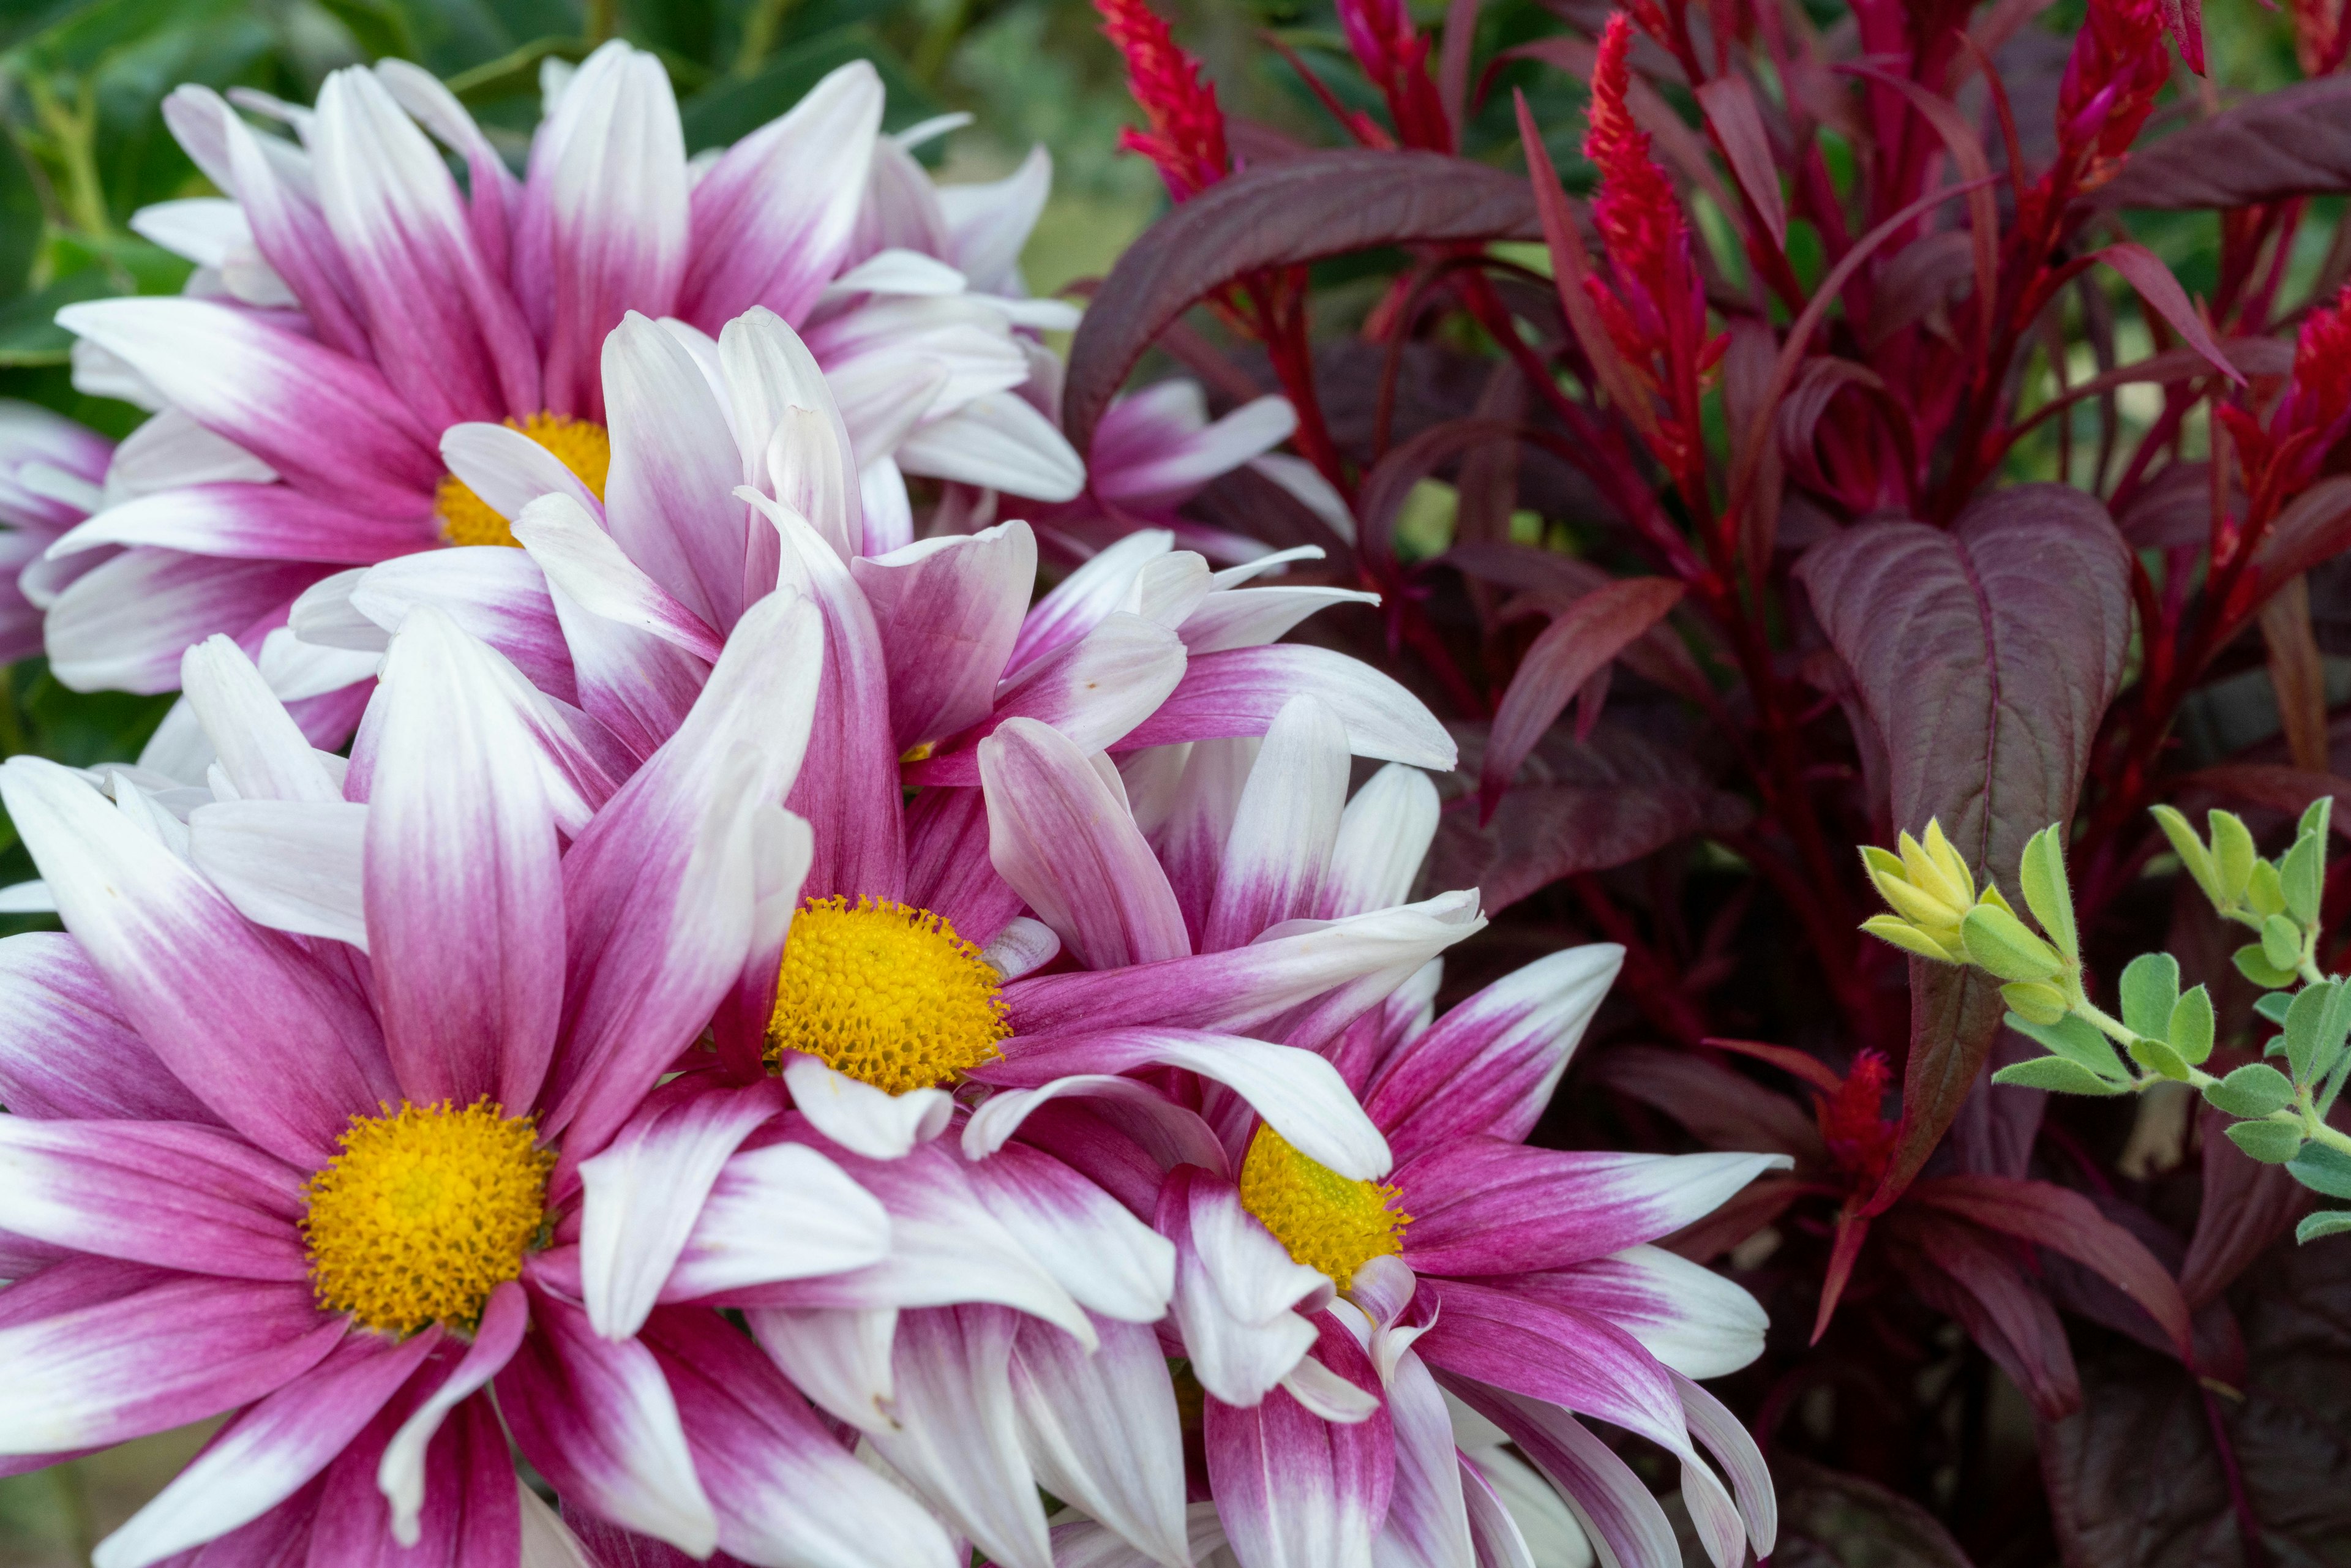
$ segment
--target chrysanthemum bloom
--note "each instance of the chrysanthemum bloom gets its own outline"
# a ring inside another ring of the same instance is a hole
[[[42,652],[42,613],[84,562],[44,563],[41,559],[50,545],[102,504],[103,485],[113,447],[104,437],[65,417],[33,404],[0,400],[0,664],[13,663]]]
[[[1019,1037],[975,1077],[1008,1089],[975,1113],[964,1141],[977,1154],[1015,1127],[1039,1147],[1087,1172],[1124,1171],[1122,1197],[1176,1244],[1176,1283],[1166,1350],[1182,1356],[1204,1399],[1205,1478],[1239,1563],[1369,1561],[1373,1547],[1457,1562],[1497,1528],[1483,1479],[1454,1451],[1440,1381],[1503,1426],[1572,1500],[1622,1563],[1677,1563],[1667,1520],[1637,1479],[1571,1413],[1619,1424],[1683,1457],[1685,1490],[1710,1553],[1725,1564],[1773,1536],[1769,1490],[1744,1432],[1690,1380],[1735,1369],[1761,1350],[1761,1312],[1742,1291],[1647,1244],[1710,1210],[1777,1158],[1761,1155],[1653,1156],[1534,1150],[1523,1145],[1622,956],[1601,946],[1557,954],[1488,988],[1431,1024],[1435,967],[1347,989],[1252,1031],[1327,1054],[1359,1096],[1395,1164],[1340,1170],[1203,1082],[1155,1073],[1164,1103],[1147,1141],[1096,1117],[1039,1121],[1091,1085],[1058,1076],[1087,1058],[1116,1070],[1115,1033],[1032,1050]],[[1252,765],[1196,746],[1189,758],[1129,768],[1128,788],[1157,814],[1166,902],[1230,957],[1278,944],[1295,923],[1391,900],[1414,878],[1437,820],[1433,788],[1409,770],[1392,768],[1346,801],[1346,755],[1330,716],[1304,698],[1286,709]],[[1694,1434],[1731,1472],[1729,1490],[1696,1451]],[[1148,885],[1147,873],[1122,866],[1123,884]]]
[[[0,792],[55,896],[69,935],[19,936],[0,946],[0,1135],[12,1172],[0,1203],[12,1286],[0,1294],[0,1451],[41,1461],[235,1410],[192,1467],[99,1549],[103,1568],[138,1568],[222,1537],[230,1561],[372,1562],[403,1542],[465,1564],[516,1564],[526,1526],[506,1434],[568,1500],[694,1552],[795,1536],[849,1543],[831,1562],[946,1563],[946,1536],[917,1505],[858,1465],[756,1354],[686,1322],[618,1343],[594,1333],[578,1300],[584,1157],[659,1143],[670,1116],[644,1096],[735,982],[759,927],[780,921],[806,864],[807,832],[778,807],[806,738],[820,632],[810,605],[782,594],[752,611],[680,730],[621,787],[590,749],[548,738],[563,716],[490,651],[425,610],[402,630],[349,771],[316,752],[225,639],[190,653],[191,698],[209,724],[225,799],[192,813],[194,860],[234,866],[287,819],[305,824],[308,864],[277,870],[280,925],[304,911],[319,936],[293,938],[244,919],[132,793],[113,806],[70,769],[20,757],[0,770]],[[857,1269],[887,1249],[887,1218],[839,1170],[807,1154],[771,1174],[818,1217],[797,1229],[781,1204],[771,1230],[811,1268]]]
[[[1004,308],[977,295],[902,290],[883,256],[867,258],[863,280],[841,278],[866,189],[883,94],[870,66],[842,67],[791,111],[691,173],[667,75],[654,57],[613,43],[573,75],[536,134],[527,176],[516,180],[456,100],[425,72],[399,61],[333,74],[312,111],[250,97],[250,107],[289,122],[296,140],[256,132],[208,89],[183,88],[166,103],[167,120],[201,170],[233,198],[170,203],[140,214],[141,230],[204,264],[187,298],[105,300],[68,308],[85,385],[163,411],[145,494],[100,514],[56,548],[62,554],[107,544],[131,547],[72,585],[50,612],[47,644],[60,678],[77,685],[170,690],[182,648],[214,631],[254,643],[305,588],[336,570],[449,544],[511,543],[503,520],[465,482],[442,450],[452,427],[501,422],[594,494],[613,465],[600,371],[603,339],[632,310],[714,329],[756,304],[801,324],[839,385],[860,463],[993,483],[1013,475],[1038,494],[1074,495],[1081,476],[1075,456],[1041,416],[1009,423],[987,400],[1030,373]],[[444,162],[444,147],[465,163],[462,186]]]

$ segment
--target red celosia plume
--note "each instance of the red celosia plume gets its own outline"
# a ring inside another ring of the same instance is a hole
[[[2290,380],[2265,425],[2241,406],[2226,405],[2216,410],[2234,442],[2251,507],[2265,517],[2315,478],[2325,455],[2351,425],[2351,287],[2346,287],[2332,302],[2311,310],[2299,330]]]
[[[2079,162],[2074,189],[2086,192],[2111,178],[2153,108],[2158,95],[2169,76],[2171,64],[2160,0],[2093,0],[2063,78],[2055,118],[2060,147],[2059,168]]]
[[[1231,170],[1223,114],[1212,85],[1204,79],[1197,61],[1176,44],[1167,23],[1143,0],[1094,0],[1106,34],[1126,61],[1131,93],[1149,121],[1148,131],[1129,128],[1122,132],[1121,147],[1145,155],[1155,164],[1174,200],[1181,202],[1217,183]]]
[[[1650,136],[1637,127],[1628,109],[1633,20],[1622,12],[1612,16],[1599,41],[1583,152],[1601,173],[1591,210],[1608,263],[1608,281],[1588,277],[1585,285],[1613,342],[1633,373],[1667,403],[1658,423],[1667,447],[1658,456],[1678,474],[1697,436],[1686,416],[1693,412],[1698,378],[1719,358],[1724,339],[1705,340],[1705,294],[1692,262],[1689,231],[1673,184],[1651,153]]]
[[[1417,29],[1402,0],[1339,0],[1338,12],[1351,48],[1367,78],[1383,91],[1401,144],[1436,151],[1452,151],[1452,131],[1426,66],[1431,43]]]
[[[1855,1178],[1855,1189],[1865,1192],[1875,1188],[1889,1160],[1899,1124],[1882,1116],[1883,1100],[1889,1082],[1887,1058],[1875,1050],[1859,1051],[1839,1089],[1817,1099],[1816,1116],[1824,1142],[1840,1170]]]

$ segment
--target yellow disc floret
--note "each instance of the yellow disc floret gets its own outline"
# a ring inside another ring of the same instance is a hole
[[[786,942],[768,1040],[770,1061],[785,1050],[804,1052],[856,1079],[894,1093],[945,1084],[998,1055],[998,1043],[1009,1034],[996,972],[943,916],[885,900],[831,898],[810,901],[796,913]]]
[[[537,1147],[533,1118],[507,1118],[486,1097],[467,1107],[406,1104],[376,1117],[355,1117],[340,1138],[340,1153],[308,1183],[302,1230],[308,1247],[311,1276],[318,1301],[329,1312],[350,1312],[363,1327],[407,1334],[436,1322],[470,1328],[497,1285],[518,1276],[525,1252],[542,1230],[546,1184],[554,1155]]]
[[[1243,1205],[1282,1243],[1295,1261],[1320,1270],[1343,1291],[1362,1266],[1374,1258],[1401,1253],[1401,1236],[1411,1217],[1393,1207],[1400,1196],[1396,1188],[1373,1181],[1348,1179],[1295,1149],[1269,1124],[1256,1133],[1244,1161],[1239,1186]]]
[[[601,500],[603,496],[611,458],[610,438],[603,425],[543,411],[521,422],[506,421],[560,460]],[[435,510],[443,538],[452,546],[514,546],[517,543],[506,520],[452,473],[442,477],[436,492]]]

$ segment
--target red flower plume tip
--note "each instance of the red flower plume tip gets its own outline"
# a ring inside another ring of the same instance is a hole
[[[1833,1093],[1816,1099],[1816,1117],[1824,1141],[1839,1169],[1856,1179],[1856,1189],[1874,1188],[1890,1161],[1898,1124],[1882,1116],[1882,1105],[1890,1077],[1886,1058],[1877,1051],[1859,1051],[1841,1086]]]
[[[2153,108],[2172,68],[2160,0],[2093,0],[2064,75],[2055,118],[2063,165],[2078,156],[2085,159],[2075,189],[2086,192],[2111,178]]]
[[[1351,48],[1367,78],[1381,89],[1395,125],[1397,137],[1406,146],[1446,152],[1453,151],[1452,131],[1426,64],[1431,43],[1416,26],[1403,0],[1338,0],[1337,9]]]
[[[1612,340],[1635,376],[1677,408],[1676,389],[1688,391],[1719,357],[1726,339],[1706,340],[1704,292],[1692,261],[1689,232],[1672,183],[1652,155],[1650,136],[1636,126],[1628,108],[1633,19],[1620,11],[1610,17],[1599,41],[1583,152],[1601,173],[1591,211],[1607,258],[1609,283],[1588,276],[1585,286]],[[1660,421],[1669,444],[1678,448],[1692,438],[1671,413]],[[1684,453],[1658,454],[1677,470]]]
[[[1222,180],[1231,171],[1223,115],[1213,87],[1201,75],[1198,62],[1176,45],[1167,23],[1143,0],[1094,0],[1106,34],[1126,61],[1131,93],[1147,119],[1148,131],[1129,128],[1121,132],[1121,148],[1147,156],[1155,165],[1175,201],[1184,201]]]
[[[2265,428],[2242,408],[2225,406],[2216,411],[2234,439],[2249,493],[2264,494],[2274,505],[2308,486],[2327,454],[2351,425],[2351,285],[2330,303],[2312,309],[2300,329],[2289,382]]]

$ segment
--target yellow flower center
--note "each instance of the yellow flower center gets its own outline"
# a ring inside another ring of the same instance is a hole
[[[1243,1205],[1283,1244],[1294,1260],[1324,1272],[1343,1291],[1364,1262],[1402,1252],[1401,1234],[1412,1217],[1393,1207],[1399,1196],[1397,1188],[1373,1181],[1346,1178],[1295,1149],[1269,1124],[1257,1131],[1244,1161],[1239,1186]]]
[[[804,1051],[850,1076],[893,1093],[944,1084],[998,1055],[998,1043],[1009,1034],[995,970],[937,913],[861,897],[853,908],[838,896],[807,903],[795,914],[784,951],[767,1042],[771,1061],[785,1051]]]
[[[510,419],[506,422],[559,459],[599,499],[602,499],[611,455],[607,429],[597,423],[542,411],[517,423]],[[517,546],[507,522],[455,475],[448,473],[438,483],[435,509],[444,540],[453,546]]]
[[[350,1312],[362,1326],[392,1333],[408,1333],[437,1322],[470,1328],[497,1285],[518,1276],[524,1254],[543,1228],[545,1189],[554,1154],[538,1149],[533,1118],[508,1118],[486,1097],[469,1106],[402,1104],[396,1113],[354,1119],[340,1139],[340,1153],[307,1185],[304,1231],[317,1300],[326,1311]]]

